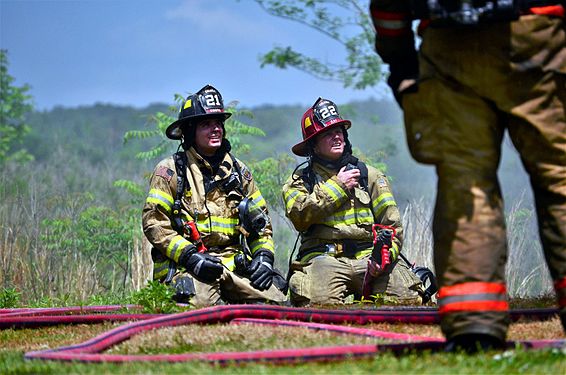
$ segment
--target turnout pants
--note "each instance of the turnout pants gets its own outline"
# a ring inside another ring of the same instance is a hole
[[[231,271],[224,269],[223,273],[218,281],[210,283],[206,283],[198,280],[186,272],[178,273],[173,280],[173,285],[175,285],[179,278],[185,277],[192,280],[194,287],[194,294],[188,301],[190,305],[199,308],[227,303],[233,304],[254,303],[265,303],[282,304],[286,302],[287,296],[273,284],[267,290],[261,291],[253,287],[248,278],[239,275]]]
[[[427,28],[424,32],[419,58],[421,79],[417,93],[404,94],[403,104],[408,145],[414,158],[418,161],[436,166],[438,185],[433,227],[435,246],[435,267],[440,287],[439,302],[442,330],[448,339],[461,334],[478,333],[505,339],[508,324],[508,307],[504,274],[507,254],[506,233],[502,200],[497,174],[502,138],[506,129],[529,175],[534,195],[540,236],[559,302],[561,318],[564,326],[566,310],[566,31],[563,19],[532,15],[511,23],[496,23],[472,29]]]
[[[293,262],[292,267],[292,275],[289,282],[290,296],[293,306],[305,306],[311,304],[344,304],[347,296],[354,294],[354,298],[360,299],[362,294],[363,281],[367,266],[369,255],[360,259],[344,257],[339,257],[323,254],[312,259],[307,263]],[[419,278],[402,262],[397,262],[387,271],[376,278],[372,285],[372,295],[383,295],[385,300],[406,303],[420,303],[421,299],[418,291],[421,291],[422,284]]]

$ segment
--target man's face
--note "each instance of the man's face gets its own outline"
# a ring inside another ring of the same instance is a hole
[[[321,134],[316,136],[315,140],[314,151],[318,156],[324,159],[332,161],[338,160],[342,155],[344,151],[345,144],[343,131],[341,126],[339,126],[324,132]]]
[[[223,131],[222,122],[218,119],[211,118],[213,119],[206,119],[200,122],[196,125],[195,140],[195,146],[197,150],[200,153],[205,156],[213,156],[220,147],[222,143],[223,135]]]

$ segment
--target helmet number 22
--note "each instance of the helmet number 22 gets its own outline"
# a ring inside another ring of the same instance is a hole
[[[338,114],[336,109],[335,106],[330,105],[320,109],[320,114],[323,120],[330,116],[337,116]]]

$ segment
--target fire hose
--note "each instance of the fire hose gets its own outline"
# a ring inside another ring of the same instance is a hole
[[[29,352],[25,354],[25,359],[33,359],[90,362],[112,362],[151,361],[172,362],[201,361],[219,364],[258,362],[281,363],[289,363],[317,361],[332,361],[363,357],[371,357],[384,352],[403,353],[407,350],[426,351],[440,351],[444,346],[444,340],[439,338],[405,334],[362,328],[339,326],[339,324],[400,323],[423,324],[435,324],[439,322],[438,310],[430,308],[408,308],[361,310],[332,310],[288,307],[267,305],[225,305],[160,316],[141,314],[130,319],[136,321],[125,324],[82,343],[58,348]],[[300,327],[337,333],[402,341],[393,343],[370,345],[350,345],[241,352],[199,353],[142,355],[104,354],[103,351],[128,339],[137,334],[159,328],[195,324],[217,324],[219,323],[252,324],[267,324],[275,326]],[[507,348],[522,347],[526,349],[559,348],[566,345],[566,340],[537,340],[507,341]],[[513,310],[510,315],[513,320],[524,319],[545,320],[557,314],[558,309],[532,309],[528,310]],[[8,313],[0,313],[0,327],[6,327],[3,321]],[[22,312],[21,319],[29,318],[30,310]],[[59,316],[59,318],[80,318],[80,316]],[[13,315],[7,319],[18,318]]]

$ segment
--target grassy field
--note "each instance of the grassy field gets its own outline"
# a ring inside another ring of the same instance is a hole
[[[199,362],[191,362],[172,364],[154,363],[94,364],[68,363],[23,359],[24,352],[81,343],[119,325],[105,322],[106,324],[57,326],[34,329],[8,329],[0,331],[0,374],[46,373],[53,374],[129,374],[133,373],[154,374],[198,373],[203,374],[304,374],[340,373],[359,374],[371,373],[462,374],[515,374],[566,374],[566,349],[558,350],[525,351],[520,349],[511,351],[484,353],[472,356],[463,354],[431,353],[409,353],[397,357],[390,354],[382,354],[370,359],[279,366],[266,364],[255,364],[223,367]],[[376,344],[376,339],[331,334],[324,332],[315,332],[300,328],[290,328],[223,324],[211,326],[185,326],[161,329],[140,334],[110,349],[107,353],[141,354],[236,351],[356,344]],[[555,318],[546,322],[520,322],[512,324],[509,334],[509,340],[564,338],[559,320]],[[438,326],[374,324],[363,327],[375,329],[441,337]]]

